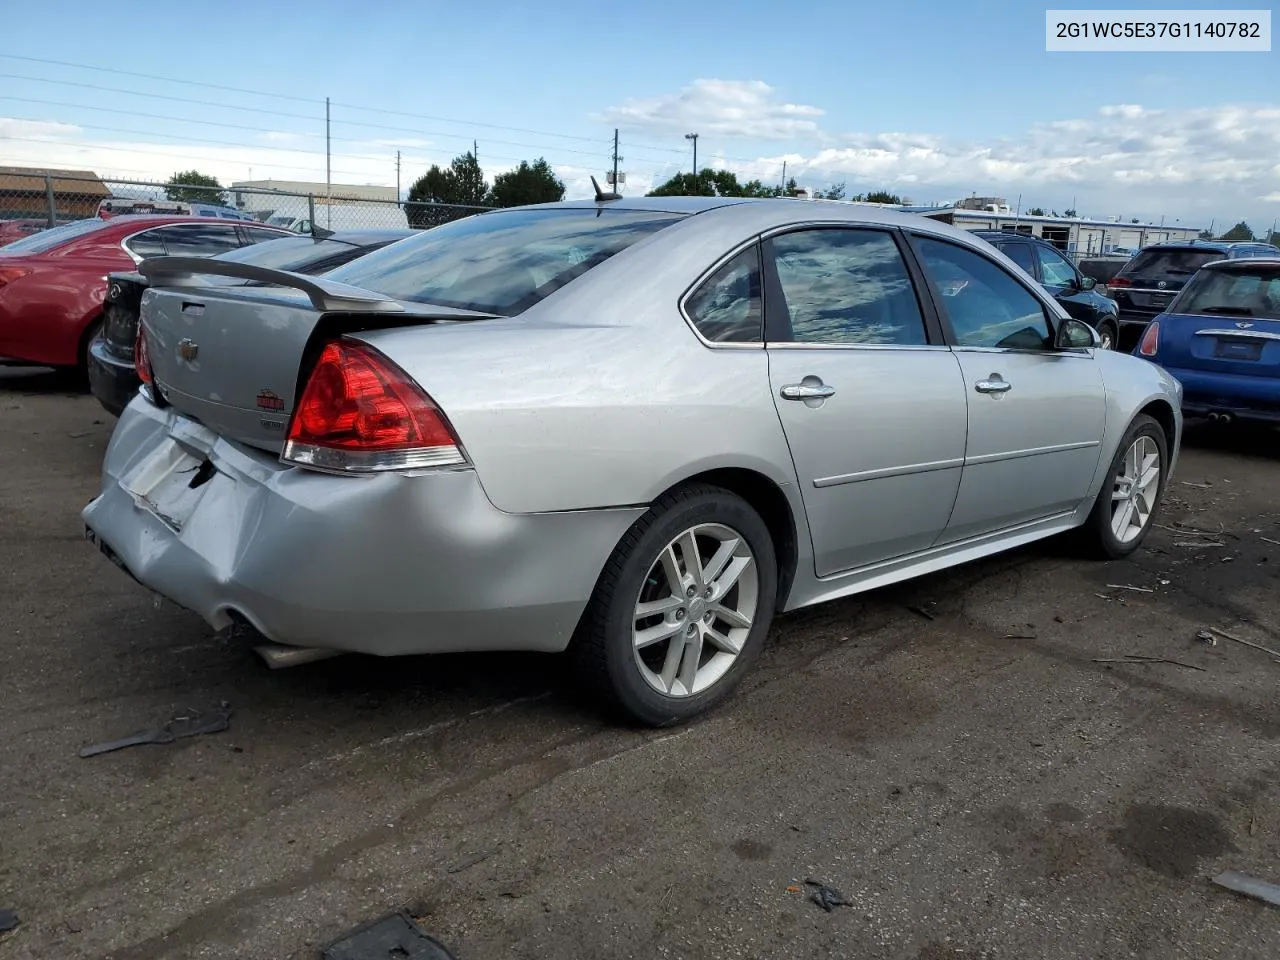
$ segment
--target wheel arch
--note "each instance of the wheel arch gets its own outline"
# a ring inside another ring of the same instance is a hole
[[[1156,399],[1149,402],[1137,412],[1150,416],[1158,422],[1165,436],[1170,459],[1172,460],[1177,444],[1177,420],[1172,405],[1162,399]]]
[[[659,497],[687,485],[703,483],[722,488],[745,500],[760,516],[769,532],[774,547],[778,577],[776,610],[783,611],[798,568],[800,543],[800,533],[795,512],[787,496],[777,483],[758,471],[741,467],[719,467],[694,474],[667,488]]]

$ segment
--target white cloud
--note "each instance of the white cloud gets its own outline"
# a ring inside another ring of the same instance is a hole
[[[699,79],[677,92],[648,98],[630,99],[617,106],[611,107],[592,118],[600,122],[659,135],[694,132],[710,137],[773,140],[812,138],[819,133],[818,120],[825,112],[817,107],[783,102],[778,99],[772,87],[760,80],[739,81],[711,79]]]
[[[10,138],[21,137],[42,137],[47,138],[75,136],[82,129],[77,125],[53,121],[41,121],[17,118],[0,117],[0,141]]]

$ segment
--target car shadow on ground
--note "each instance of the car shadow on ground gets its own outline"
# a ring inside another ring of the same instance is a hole
[[[1197,419],[1184,422],[1183,448],[1233,454],[1269,461],[1280,460],[1280,427],[1258,424],[1242,424],[1220,425]]]
[[[87,380],[76,371],[43,367],[25,366],[9,366],[0,364],[0,393],[36,395],[64,395],[79,396],[88,394]]]

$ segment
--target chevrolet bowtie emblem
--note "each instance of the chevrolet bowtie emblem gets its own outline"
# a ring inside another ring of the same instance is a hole
[[[191,362],[195,360],[199,351],[199,347],[197,343],[187,338],[183,338],[178,345],[178,352],[180,357],[187,362]]]

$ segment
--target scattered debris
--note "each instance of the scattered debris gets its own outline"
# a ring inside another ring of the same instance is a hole
[[[1181,485],[1195,488],[1206,489],[1210,488],[1213,485],[1209,483],[1201,483],[1184,481],[1180,481]]]
[[[806,878],[805,885],[814,888],[809,899],[830,914],[836,906],[852,906],[851,902],[847,900],[841,892],[821,882]]]
[[[1198,631],[1197,630],[1196,639],[1211,646],[1217,646],[1217,640],[1213,633],[1203,629]]]
[[[1065,622],[1063,617],[1060,615],[1055,615],[1053,619],[1057,623],[1061,624]]]
[[[1213,878],[1214,883],[1227,889],[1280,906],[1280,886],[1230,869]]]
[[[228,729],[231,713],[227,702],[223,701],[217,709],[206,716],[195,710],[188,710],[174,717],[160,727],[142,731],[119,739],[82,748],[78,754],[84,758],[134,746],[148,744],[167,744],[179,739],[200,735],[222,732]]]
[[[1127,655],[1121,658],[1095,658],[1092,662],[1102,663],[1155,664],[1159,663],[1175,665],[1202,672],[1207,672],[1205,668],[1184,662],[1167,658],[1136,655]]]
[[[1129,585],[1119,584],[1107,584],[1107,589],[1116,589],[1144,593],[1154,593],[1154,589]]]
[[[78,431],[76,432],[72,432],[68,434],[69,438],[74,439],[78,439],[86,437],[91,435],[91,431]]]
[[[1256,833],[1256,814],[1255,816],[1251,816],[1249,828],[1249,835],[1253,837]]]
[[[0,934],[6,933],[13,930],[21,924],[17,914],[14,910],[5,908],[0,908]]]
[[[794,894],[798,894],[802,892],[802,887],[795,885],[790,885],[786,887],[786,892]]]
[[[406,912],[400,911],[359,927],[325,947],[321,953],[323,960],[385,960],[390,957],[405,960],[457,960],[439,941],[423,931]]]
[[[1237,637],[1218,628],[1210,627],[1207,630],[1218,636],[1259,650],[1267,653],[1275,658],[1280,659],[1280,650],[1278,650]]]
[[[931,621],[936,619],[935,615],[923,606],[909,606],[908,609],[913,612]]]
[[[1263,536],[1259,538],[1259,539],[1267,543],[1275,545],[1280,546],[1280,540],[1276,540],[1268,537]]]
[[[1002,639],[1011,640],[1034,640],[1038,638],[1032,634],[1006,634]]]
[[[1173,546],[1177,547],[1200,548],[1224,548],[1227,546],[1224,542],[1214,541],[1174,541]]]

